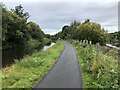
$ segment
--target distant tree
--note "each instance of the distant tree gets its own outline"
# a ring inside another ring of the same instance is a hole
[[[70,26],[65,26],[62,28],[62,32],[61,35],[63,38],[64,39],[68,39],[69,38],[77,40],[90,40],[94,43],[101,43],[99,44],[104,45],[105,44],[108,37],[108,33],[101,27],[101,25],[94,22],[90,22],[90,19],[86,19],[85,22],[81,23],[76,21],[72,22]]]
[[[21,17],[26,18],[24,19],[28,19],[30,16],[28,12],[24,12],[24,10],[22,6],[21,7],[21,3],[20,5],[15,7],[15,9],[11,9],[12,11],[13,12],[20,16]]]
[[[51,35],[50,34],[46,34],[45,37],[50,39],[51,37]]]
[[[86,23],[90,22],[90,19],[86,19],[84,23]]]
[[[110,43],[114,45],[120,46],[120,31],[112,33],[109,34],[109,42],[107,43]]]
[[[70,24],[72,28],[73,25],[73,27],[78,26],[81,24],[81,23],[75,20],[76,21],[74,21]]]
[[[70,29],[69,28],[70,26],[65,25],[62,29],[61,35],[63,39],[65,39],[70,36]]]
[[[30,36],[34,39],[36,39],[40,41],[43,41],[44,32],[40,29],[39,25],[35,24],[37,23],[32,22],[28,22],[27,24],[29,27],[30,28],[29,31]]]

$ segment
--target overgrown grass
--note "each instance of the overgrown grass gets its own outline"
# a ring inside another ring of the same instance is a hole
[[[45,45],[50,45],[51,44],[51,40],[47,38],[44,38],[42,42],[38,41],[40,40],[33,39],[31,38],[28,42],[25,47],[29,47],[29,48],[41,46],[41,47]]]
[[[51,40],[47,38],[44,38],[44,45],[50,45],[51,44]]]
[[[72,40],[70,40],[70,41],[74,47],[78,57],[79,61],[83,76],[82,75],[83,81],[83,88],[118,88],[118,59],[116,53],[117,51],[113,49],[107,50],[106,49],[106,53],[99,47],[103,47],[101,46],[94,45],[83,42],[76,41]]]
[[[41,80],[48,71],[49,70],[50,70],[52,66],[53,66],[57,59],[64,47],[64,46],[63,42],[59,40],[55,43],[57,44],[45,51],[39,51],[39,52],[37,51],[32,54],[34,55],[24,57],[23,59],[19,60],[15,60],[15,65],[14,63],[11,67],[7,67],[3,69],[2,77],[1,75],[0,75],[2,78],[2,88],[30,88],[34,86],[39,80]]]
[[[50,45],[51,43],[51,39],[47,38],[43,38],[43,39],[44,40],[40,41],[36,39],[30,38],[28,41],[23,44],[15,44],[11,43],[3,42],[3,44],[2,48],[4,49],[8,49],[21,48],[29,48],[30,49],[41,46],[42,47],[45,45]]]
[[[34,39],[31,38],[28,42],[28,44],[24,47],[30,47],[28,48],[37,47],[40,45],[43,45],[41,44],[43,43],[38,40]]]

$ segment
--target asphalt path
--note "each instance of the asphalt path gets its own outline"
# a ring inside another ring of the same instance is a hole
[[[36,88],[82,88],[82,79],[81,75],[80,68],[76,54],[73,47],[67,42],[65,41],[64,40],[65,48],[63,52],[55,65],[51,70],[44,78],[44,79],[39,82],[36,86]]]

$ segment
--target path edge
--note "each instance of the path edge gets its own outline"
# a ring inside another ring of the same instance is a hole
[[[62,41],[64,44],[64,46],[63,50],[62,50],[54,64],[43,77],[43,78],[35,83],[35,85],[33,85],[32,89],[36,88],[36,86],[40,83],[38,82],[42,82],[44,79],[50,72],[54,67],[58,61],[63,52],[64,52],[65,48],[65,43]]]
[[[83,83],[83,77],[82,79],[83,75],[83,74],[81,70],[81,65],[79,61],[79,59],[77,55],[77,53],[73,45],[69,42],[68,43],[73,47],[75,54],[75,55],[77,58],[77,62],[80,70],[79,71],[81,76],[82,82],[81,80],[82,84],[81,87],[83,90],[83,85],[84,81]]]

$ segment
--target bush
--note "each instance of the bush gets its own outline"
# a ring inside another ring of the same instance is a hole
[[[76,41],[72,40],[70,42],[72,43],[76,51],[80,64],[83,75],[83,82],[84,82],[83,84],[84,88],[118,88],[118,58],[115,58],[114,53],[116,56],[116,50],[112,49],[111,50],[106,52],[106,54],[98,47],[102,47],[103,46],[98,46],[86,43],[86,44],[82,42],[81,42],[77,44],[76,45]],[[112,54],[109,53],[112,52]]]
[[[25,56],[23,59],[19,60],[15,60],[15,65],[14,63],[11,67],[7,67],[3,69],[3,71],[2,76],[0,73],[0,75],[2,78],[2,87],[5,88],[30,88],[34,86],[39,80],[41,80],[48,71],[49,70],[50,70],[56,61],[59,55],[63,49],[64,47],[64,45],[62,41],[58,41],[57,40],[56,45],[53,46],[46,51],[38,51],[34,52],[31,56]]]

